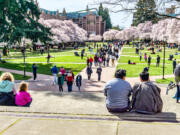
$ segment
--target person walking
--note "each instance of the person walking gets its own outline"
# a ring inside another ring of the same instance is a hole
[[[175,58],[173,61],[173,73],[174,73],[177,63]]]
[[[98,62],[98,56],[96,54],[94,57],[94,65],[97,66]]]
[[[81,59],[83,59],[85,51],[85,50],[84,48],[81,52]]]
[[[159,67],[160,61],[160,56],[158,54],[157,59],[156,67]]]
[[[53,84],[54,86],[57,82],[57,79],[58,69],[55,64],[54,66],[51,70],[52,73],[54,78],[53,79]]]
[[[106,65],[106,56],[104,55],[103,60],[103,64],[105,68]]]
[[[147,54],[145,52],[144,56],[144,60],[147,61]]]
[[[148,59],[148,67],[150,67],[151,61],[151,56],[149,56]]]
[[[36,64],[34,64],[32,65],[33,73],[33,77],[35,81],[37,77],[37,68]]]
[[[91,68],[93,63],[93,58],[91,56],[89,60],[90,66]]]
[[[58,74],[58,82],[57,80],[58,84],[60,93],[61,92],[63,92],[63,87],[64,81],[64,77],[60,71]]]
[[[98,81],[101,81],[101,77],[102,69],[100,65],[97,69],[96,73],[98,74]]]
[[[76,78],[76,87],[77,85],[79,92],[80,90],[80,88],[82,83],[80,82],[82,82],[82,78],[81,74],[78,74]]]
[[[100,57],[98,58],[99,66],[101,66],[102,62],[102,57]]]
[[[93,72],[91,67],[89,65],[86,70],[88,76],[88,80],[92,79],[91,78],[91,75]]]
[[[89,66],[90,60],[88,56],[87,59],[87,66]]]
[[[111,58],[112,60],[112,67],[116,66],[115,65],[115,59],[116,59],[114,55],[113,54]]]
[[[140,61],[142,60],[142,53],[141,52],[139,53]]]
[[[47,59],[47,63],[51,62],[50,61],[51,56],[52,55],[48,54]]]
[[[68,92],[72,92],[72,87],[74,79],[73,78],[73,74],[69,72],[66,77],[68,89]]]
[[[109,55],[106,60],[107,67],[109,67],[110,55]]]

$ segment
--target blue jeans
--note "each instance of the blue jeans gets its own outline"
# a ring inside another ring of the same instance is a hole
[[[68,92],[72,92],[72,84],[70,85],[68,85]]]

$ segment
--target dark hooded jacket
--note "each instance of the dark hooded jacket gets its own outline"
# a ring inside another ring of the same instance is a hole
[[[154,114],[162,111],[163,105],[163,103],[160,94],[161,90],[157,85],[152,82],[148,81],[149,82],[144,82],[139,84],[135,84],[133,88],[133,93],[131,105],[133,111],[146,114]]]

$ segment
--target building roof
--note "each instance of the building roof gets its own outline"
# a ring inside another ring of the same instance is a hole
[[[51,15],[57,15],[57,11],[51,11],[44,9],[41,8],[40,10],[41,12],[45,12],[45,14],[49,14],[48,13]]]
[[[89,15],[90,13],[94,15],[98,16],[98,15],[97,11],[93,10],[88,10],[90,11],[83,10],[85,11],[79,11],[75,12],[67,13],[67,18],[70,19],[74,19],[83,18],[85,16]]]
[[[89,15],[90,13],[94,15],[98,16],[98,14],[97,9],[90,9],[88,10],[89,11],[85,10],[80,11],[72,12],[67,13],[67,18],[70,19],[74,19],[83,18],[85,16]],[[40,10],[41,12],[45,12],[45,14],[56,15],[57,15],[57,11],[51,11],[44,9],[41,8]],[[58,13],[62,16],[63,16],[63,13]]]

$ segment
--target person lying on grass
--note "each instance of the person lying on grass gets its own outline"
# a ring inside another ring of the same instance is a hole
[[[137,64],[135,62],[131,62],[131,60],[128,60],[128,64],[133,65]]]
[[[15,100],[16,105],[19,106],[26,107],[30,107],[32,100],[31,96],[28,92],[28,84],[25,82],[21,82],[20,86],[19,87],[19,91],[16,95]]]

